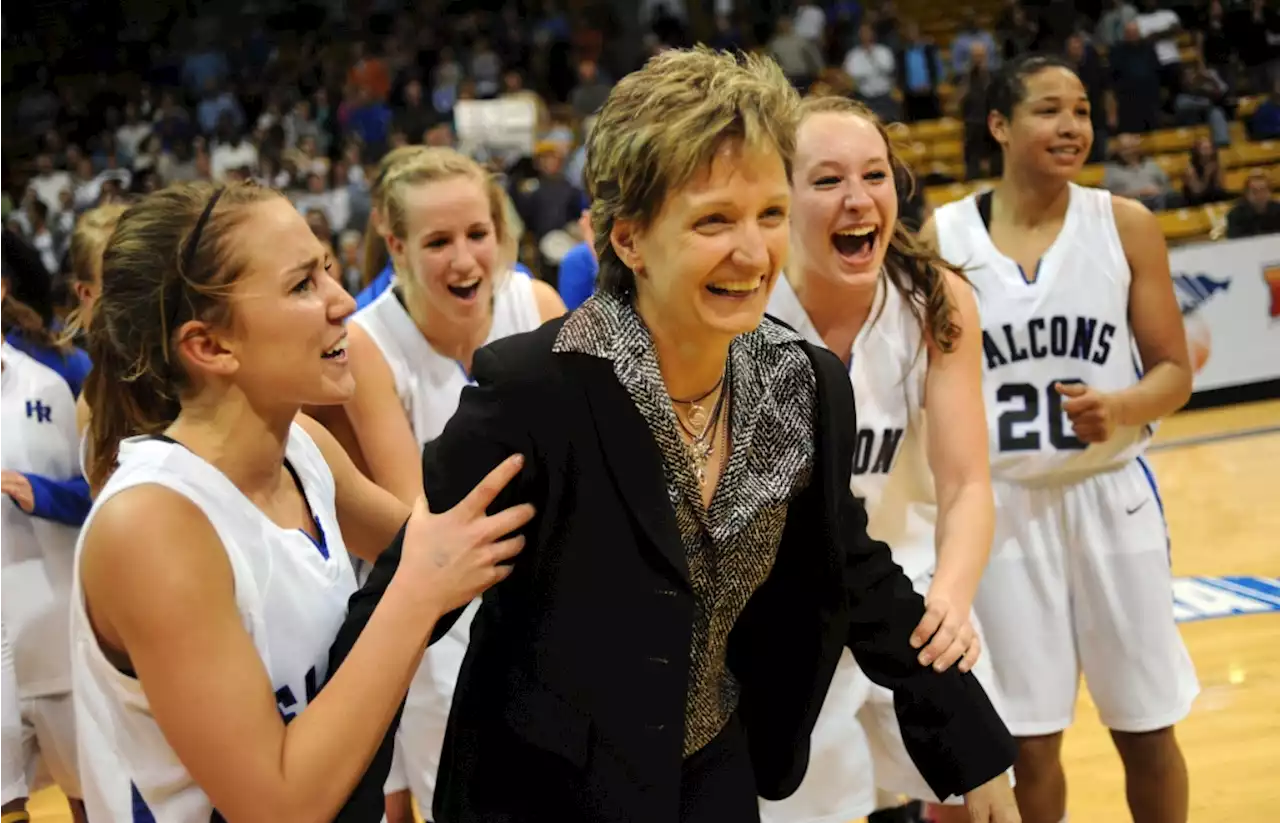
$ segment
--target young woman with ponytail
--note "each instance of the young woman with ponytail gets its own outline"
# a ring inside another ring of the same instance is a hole
[[[215,820],[331,820],[374,758],[393,722],[437,620],[503,578],[522,541],[504,538],[533,516],[527,505],[486,515],[485,509],[521,468],[518,455],[496,467],[460,505],[433,515],[420,498],[413,510],[362,476],[325,429],[298,414],[301,407],[343,404],[354,390],[346,355],[346,327],[354,302],[326,271],[331,264],[300,213],[278,193],[245,183],[218,188],[190,183],[151,194],[123,214],[104,254],[102,287],[87,334],[95,366],[85,387],[91,414],[89,476],[100,490],[77,543],[71,604],[71,667],[85,803],[93,823],[151,819],[187,823]],[[375,614],[342,665],[330,673],[329,653],[356,587],[348,550],[371,561],[399,534],[405,541],[405,557]]]
[[[771,297],[769,312],[844,360],[853,386],[858,428],[852,479],[853,493],[866,500],[870,534],[892,546],[894,558],[926,601],[927,611],[911,639],[922,664],[974,672],[998,710],[1001,706],[971,607],[990,548],[994,516],[986,450],[987,434],[981,390],[981,333],[974,296],[964,277],[918,245],[899,219],[898,181],[912,183],[875,114],[847,98],[817,97],[803,102],[792,182],[791,258]],[[907,753],[895,713],[893,692],[870,682],[847,652],[842,658],[814,731],[809,772],[797,792],[786,800],[761,806],[765,823],[815,823],[871,816],[872,821],[913,820],[895,808],[897,795],[939,803]],[[960,797],[938,812],[938,821],[969,821]],[[946,422],[925,426],[934,409]]]

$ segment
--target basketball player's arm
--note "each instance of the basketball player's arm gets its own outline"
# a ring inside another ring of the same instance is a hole
[[[1129,315],[1130,325],[1142,362],[1144,374],[1137,384],[1116,392],[1103,392],[1082,384],[1058,384],[1055,389],[1066,398],[1061,406],[1070,419],[1075,436],[1087,443],[1106,442],[1118,426],[1143,426],[1173,413],[1183,406],[1190,397],[1193,376],[1182,317],[1173,288],[1166,242],[1155,216],[1139,202],[1119,196],[1112,196],[1115,223],[1131,272],[1129,296]]]
[[[309,433],[324,457],[334,478],[336,511],[344,541],[349,551],[362,559],[372,563],[393,540],[409,518],[410,507],[361,473],[334,436],[317,421],[301,414],[296,420]]]
[[[353,398],[345,405],[345,411],[353,429],[366,465],[374,482],[391,493],[407,506],[411,506],[422,491],[420,448],[396,389],[392,372],[383,354],[370,336],[357,324],[351,322],[348,326],[349,361],[356,387]]]
[[[1174,290],[1166,241],[1156,218],[1144,205],[1131,199],[1112,196],[1115,221],[1132,273],[1129,300],[1130,323],[1143,365],[1144,375],[1137,385],[1115,394],[1117,424],[1124,426],[1141,426],[1170,415],[1185,405],[1192,392],[1193,375],[1182,316]]]
[[[955,321],[961,331],[953,351],[946,353],[930,343],[925,390],[925,407],[939,412],[927,431],[927,452],[938,508],[936,529],[937,565],[926,599],[927,612],[911,641],[922,649],[921,662],[943,670],[958,662],[962,672],[971,669],[980,653],[980,644],[970,621],[970,608],[989,555],[994,532],[994,512],[988,454],[988,436],[982,388],[982,361],[979,313],[971,287],[952,272],[944,269],[947,286],[957,310]]]
[[[81,562],[82,583],[96,632],[106,647],[121,650],[141,683],[152,712],[169,746],[226,820],[315,821],[332,819],[368,766],[406,692],[440,608],[417,591],[390,586],[342,664],[315,698],[286,724],[275,690],[237,606],[234,574],[218,535],[204,514],[184,496],[155,484],[123,491],[99,510],[86,533]]]
[[[955,667],[940,672],[921,664],[909,639],[925,612],[924,603],[894,559],[888,546],[868,536],[866,507],[849,490],[840,495],[838,514],[841,539],[845,544],[844,584],[851,615],[846,643],[869,680],[893,692],[895,709],[906,750],[925,780],[940,798],[997,788],[1006,770],[1013,764],[1016,752],[1014,741],[976,677]]]
[[[545,322],[565,314],[567,310],[562,298],[551,285],[542,280],[532,279],[533,293],[541,321]]]

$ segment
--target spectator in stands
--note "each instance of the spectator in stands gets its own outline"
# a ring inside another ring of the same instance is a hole
[[[370,43],[358,40],[354,44],[354,58],[347,76],[347,84],[361,90],[364,94],[358,99],[374,103],[383,103],[390,93],[391,80],[386,61],[380,56],[374,53],[374,48]]]
[[[229,122],[232,128],[238,131],[245,127],[245,115],[239,101],[231,91],[223,87],[217,79],[211,77],[206,83],[201,100],[197,107],[197,121],[202,132],[207,135],[213,135],[223,123],[224,118]]]
[[[1002,59],[1007,60],[1031,50],[1037,38],[1037,24],[1018,0],[1011,0],[998,31]]]
[[[55,168],[54,160],[51,154],[44,153],[37,156],[36,161],[37,175],[29,182],[29,188],[50,210],[58,207],[60,191],[72,185],[72,180],[67,171]]]
[[[768,43],[767,51],[779,65],[790,82],[798,89],[807,89],[820,75],[824,67],[824,62],[820,51],[814,44],[794,31],[792,17],[784,16],[777,20],[775,33]]]
[[[385,153],[391,126],[392,112],[383,99],[372,96],[366,84],[352,86],[353,93],[349,99],[350,104],[346,111],[346,132],[359,138],[374,156]]]
[[[57,273],[59,266],[58,244],[49,226],[50,209],[43,200],[35,199],[30,204],[27,213],[30,223],[26,239],[35,250],[47,274],[50,278]]]
[[[958,90],[962,119],[964,124],[963,145],[966,180],[979,179],[985,175],[998,176],[1001,162],[999,148],[990,134],[987,123],[990,110],[989,99],[989,90],[992,80],[992,74],[988,62],[987,48],[981,41],[970,45],[968,71],[961,77]]]
[[[131,100],[125,103],[124,114],[124,122],[117,128],[115,133],[118,146],[130,156],[137,156],[147,137],[151,135],[152,129],[151,125],[143,121],[140,114],[138,104]]]
[[[528,232],[532,234],[535,243],[540,244],[545,236],[552,231],[561,230],[577,222],[586,203],[584,194],[567,179],[563,171],[565,158],[563,145],[550,141],[542,141],[535,149],[536,177],[524,181],[516,191],[510,192],[518,213]],[[554,286],[556,266],[543,259],[542,277]]]
[[[1180,90],[1181,74],[1181,57],[1177,39],[1182,30],[1181,20],[1176,12],[1170,9],[1160,7],[1159,0],[1142,0],[1141,10],[1135,20],[1142,38],[1152,44],[1160,67],[1161,85],[1170,99],[1174,98]]]
[[[1233,39],[1236,51],[1249,79],[1250,88],[1260,92],[1269,88],[1280,75],[1280,10],[1267,7],[1266,0],[1251,0],[1248,10],[1238,15]]]
[[[1203,58],[1197,57],[1196,62],[1183,64],[1181,68],[1182,78],[1179,91],[1175,100],[1175,111],[1180,125],[1208,124],[1215,144],[1220,147],[1230,146],[1231,140],[1228,118],[1225,107],[1229,102],[1227,97],[1228,87],[1218,74],[1204,64]]]
[[[1280,203],[1272,199],[1270,184],[1266,174],[1262,169],[1254,169],[1248,176],[1244,196],[1227,214],[1227,225],[1226,236],[1230,239],[1249,237],[1265,234],[1280,233]]]
[[[1089,162],[1096,163],[1105,161],[1109,134],[1114,131],[1117,120],[1117,104],[1110,87],[1111,77],[1097,51],[1086,43],[1084,34],[1076,31],[1067,38],[1064,51],[1067,61],[1084,86],[1091,104],[1091,118],[1094,136]]]
[[[503,69],[502,61],[492,47],[488,39],[481,37],[475,41],[470,60],[470,77],[475,81],[477,96],[482,99],[487,99],[496,95],[500,87],[500,81]]]
[[[402,91],[400,105],[393,115],[394,128],[404,133],[411,142],[418,142],[430,127],[440,119],[440,115],[423,99],[423,88],[421,82],[415,77],[407,82]]]
[[[598,65],[593,59],[580,60],[577,69],[578,77],[577,84],[570,95],[570,103],[575,114],[580,117],[586,117],[596,112],[604,103],[612,86],[600,75]]]
[[[1140,136],[1130,133],[1123,133],[1117,138],[1116,161],[1105,164],[1103,187],[1114,194],[1138,200],[1154,212],[1173,206],[1173,191],[1167,174],[1153,159],[1143,156]]]
[[[900,120],[899,104],[893,95],[897,69],[893,52],[889,47],[877,41],[874,28],[871,23],[865,22],[859,27],[859,42],[848,52],[843,65],[845,71],[853,80],[856,87],[856,97],[864,103],[886,123]]]
[[[901,21],[894,0],[881,0],[878,7],[868,8],[867,19],[873,26],[877,42],[882,43],[894,51],[901,47]]]
[[[1128,24],[1135,21],[1138,15],[1136,7],[1125,0],[1109,0],[1108,9],[1101,17],[1096,28],[1096,38],[1103,47],[1109,49],[1125,39],[1125,31]]]
[[[209,168],[214,182],[222,183],[230,170],[243,168],[256,169],[258,164],[258,152],[256,147],[234,123],[230,115],[224,114],[219,124],[217,137],[214,141],[212,151],[209,156]]]
[[[826,13],[820,4],[812,2],[800,2],[797,7],[794,16],[794,30],[796,34],[810,41],[821,50],[824,45],[824,40],[827,29],[827,18]]]
[[[1079,15],[1076,6],[1076,0],[1050,0],[1047,4],[1040,6],[1037,17],[1037,35],[1033,50],[1055,53],[1062,53],[1066,40],[1078,29]]]
[[[1228,87],[1233,88],[1237,85],[1234,66],[1234,51],[1223,3],[1219,0],[1210,0],[1208,5],[1201,14],[1198,27],[1194,34],[1195,46],[1205,64],[1227,83]]]
[[[907,21],[904,25],[903,48],[896,58],[898,87],[902,90],[905,121],[910,122],[935,119],[941,116],[941,107],[937,87],[946,77],[939,50],[935,44],[921,35],[918,24],[914,21]]]
[[[1271,92],[1255,111],[1248,123],[1248,131],[1251,139],[1256,140],[1280,139],[1280,77],[1276,77],[1272,84]]]
[[[957,77],[966,75],[973,64],[972,52],[975,45],[980,45],[985,53],[987,67],[993,70],[999,66],[1000,52],[991,33],[980,27],[975,9],[967,7],[961,12],[961,19],[950,47],[953,73]]]
[[[1222,169],[1217,148],[1209,138],[1201,137],[1195,144],[1183,176],[1183,198],[1186,206],[1196,206],[1230,199],[1223,186]]]
[[[1139,134],[1158,129],[1161,101],[1161,64],[1153,44],[1143,39],[1137,20],[1125,24],[1122,40],[1112,47],[1108,55],[1112,73],[1112,86],[1117,99],[1124,101],[1124,105],[1118,107],[1116,128],[1120,133]]]

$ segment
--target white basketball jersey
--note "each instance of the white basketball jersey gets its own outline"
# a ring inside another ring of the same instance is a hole
[[[1064,481],[1119,467],[1142,452],[1153,431],[1147,426],[1118,428],[1107,443],[1085,445],[1075,437],[1053,383],[1081,381],[1105,393],[1127,389],[1141,378],[1128,318],[1131,273],[1115,223],[1110,192],[1071,184],[1068,210],[1059,235],[1043,256],[1033,280],[1027,278],[1019,265],[997,250],[981,217],[976,194],[938,209],[934,215],[941,254],[951,264],[961,268],[974,285],[982,324],[985,363],[984,382],[993,478],[1011,481]]]
[[[416,436],[421,446],[437,437],[456,410],[462,391],[471,381],[460,363],[439,353],[429,344],[400,301],[393,286],[352,317],[352,321],[363,328],[380,350],[392,372],[397,392]],[[521,272],[511,271],[495,285],[492,326],[486,343],[537,328],[541,322],[531,279]]]
[[[2,607],[4,624],[12,649],[19,693],[24,698],[66,693],[71,689],[68,616],[71,593],[74,548],[80,530],[62,523],[26,514],[13,500],[0,497],[0,543],[3,560]],[[6,343],[0,352],[4,370],[0,374],[0,463],[3,469],[63,481],[80,476],[74,399],[65,381],[54,371]]]
[[[304,710],[326,678],[329,649],[346,615],[348,598],[355,592],[355,580],[336,516],[334,479],[320,451],[307,433],[295,423],[287,442],[286,461],[297,477],[323,539],[318,543],[302,530],[280,528],[242,494],[220,471],[182,446],[160,438],[132,438],[121,443],[118,466],[93,506],[85,526],[87,531],[97,511],[119,492],[144,484],[158,484],[182,494],[198,506],[219,535],[232,569],[238,610],[274,687],[279,711],[286,722]],[[77,573],[72,616],[72,662],[81,776],[89,818],[100,823],[124,823],[135,820],[136,805],[144,802],[159,823],[209,823],[213,809],[207,796],[196,784],[165,739],[137,679],[118,670],[103,654],[86,614]]]
[[[869,318],[853,342],[849,372],[854,391],[857,430],[851,486],[855,494],[863,499],[869,518],[868,533],[892,546],[895,560],[912,579],[931,571],[936,559],[934,540],[936,505],[932,475],[927,462],[924,410],[924,389],[928,360],[920,325],[901,293],[881,276]],[[793,327],[813,345],[825,346],[786,277],[780,277],[771,297],[767,312]]]
[[[391,370],[398,396],[421,447],[439,436],[458,407],[463,389],[472,382],[458,361],[440,354],[428,343],[392,288],[387,290],[353,317],[377,345]],[[444,637],[431,646],[414,676],[398,730],[408,787],[421,808],[431,809],[440,753],[456,680],[468,646],[470,626],[479,605],[479,599],[473,601]],[[486,343],[538,328],[542,322],[530,276],[513,270],[495,286],[492,325]]]

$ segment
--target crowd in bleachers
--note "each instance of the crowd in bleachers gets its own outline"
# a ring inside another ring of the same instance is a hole
[[[34,244],[53,277],[62,276],[76,216],[97,204],[125,199],[177,181],[254,179],[286,191],[331,248],[345,286],[355,292],[369,275],[360,256],[377,162],[388,149],[411,142],[459,146],[504,176],[522,236],[522,261],[554,284],[564,251],[581,237],[583,139],[614,78],[634,68],[609,45],[625,35],[611,4],[540,2],[475,3],[426,1],[407,3],[303,5],[276,16],[259,13],[130,21],[117,50],[52,48],[68,32],[9,26],[4,41],[13,65],[5,84],[4,221]],[[1138,198],[1160,214],[1171,242],[1280,230],[1272,190],[1280,181],[1280,12],[1262,0],[1108,0],[1090,3],[1021,0],[957,7],[924,0],[798,3],[770,22],[751,4],[717,1],[715,19],[691,18],[684,1],[641,3],[646,35],[634,58],[699,39],[719,47],[764,50],[803,88],[854,95],[892,123],[922,187],[921,210],[964,195],[999,173],[999,152],[986,130],[986,86],[1001,61],[1028,49],[1062,52],[1076,66],[1092,97],[1096,146],[1080,182]],[[500,150],[461,141],[452,115],[459,101],[506,97],[534,101],[538,116],[531,150]]]

